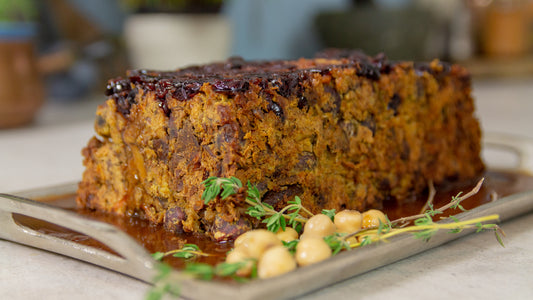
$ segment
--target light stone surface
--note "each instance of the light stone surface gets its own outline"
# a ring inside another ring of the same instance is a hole
[[[504,248],[498,244],[491,233],[471,235],[426,252],[364,274],[302,297],[304,299],[411,299],[423,297],[433,299],[533,299],[533,212],[524,216],[501,224],[507,235]],[[56,103],[48,103],[34,124],[25,128],[0,131],[0,191],[7,192],[46,186],[79,180],[82,172],[80,151],[93,133],[92,119],[96,105],[103,97],[61,107]],[[143,299],[150,286],[135,279],[85,263],[44,251],[0,240],[0,299]],[[533,79],[515,81],[478,81],[474,83],[474,93],[483,130],[517,134],[533,138]]]

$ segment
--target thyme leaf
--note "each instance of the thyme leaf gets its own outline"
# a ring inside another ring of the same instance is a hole
[[[332,234],[334,235],[330,235],[323,238],[324,240],[332,250],[332,255],[336,255],[337,254],[342,250],[351,250],[350,245],[343,237],[343,235],[337,234]]]
[[[154,285],[148,292],[146,296],[146,300],[159,300],[163,298],[163,296],[169,294],[176,297],[180,297],[180,285],[171,277],[172,271],[172,267],[166,264],[159,264],[155,267],[157,268],[157,273],[154,279]]]
[[[156,252],[151,254],[152,258],[159,261],[160,260],[165,256],[165,253],[161,252]]]
[[[208,264],[204,263],[190,263],[192,264],[188,264],[185,266],[184,273],[185,273],[192,276],[196,278],[199,278],[203,280],[212,280],[215,274],[214,267]]]
[[[256,261],[252,259],[248,259],[240,262],[232,263],[228,263],[226,262],[220,263],[215,266],[203,263],[190,263],[185,266],[184,272],[189,275],[202,280],[212,280],[215,276],[224,277],[231,277],[238,280],[245,280],[247,279],[236,275],[239,270],[248,264],[250,260]],[[251,277],[255,278],[257,272],[253,270]]]
[[[371,244],[372,242],[372,237],[368,235],[366,236],[364,236],[362,242],[361,241],[360,246],[366,246]]]
[[[212,176],[201,183],[206,187],[201,197],[206,205],[213,200],[218,196],[222,199],[226,198],[237,193],[242,186],[242,182],[238,178],[234,177],[226,178],[221,178]]]
[[[323,214],[327,216],[333,221],[335,216],[336,210],[334,209],[326,210],[328,209],[324,209],[320,212]]]
[[[299,242],[299,240],[291,240],[293,241],[285,242],[287,241],[282,241],[284,247],[286,247],[291,254],[294,254],[296,252],[296,248]]]

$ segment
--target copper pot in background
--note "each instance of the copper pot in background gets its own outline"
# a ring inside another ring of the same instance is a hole
[[[22,38],[4,37],[0,36],[0,128],[6,128],[24,125],[32,121],[44,102],[44,89],[39,70],[33,41],[29,38]]]
[[[527,55],[532,49],[530,38],[531,26],[533,25],[531,11],[533,3],[529,0],[471,0],[473,11],[477,20],[478,26],[480,50],[484,54],[490,57],[497,58],[512,58]]]

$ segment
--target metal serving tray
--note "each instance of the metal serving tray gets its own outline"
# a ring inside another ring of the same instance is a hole
[[[28,199],[33,199],[71,194],[76,191],[76,183],[10,194],[0,194],[0,238],[54,252],[94,264],[151,283],[157,272],[157,261],[153,260],[149,253],[132,238],[120,230],[109,224],[91,220],[65,209]],[[453,235],[440,231],[427,243],[407,235],[393,238],[387,243],[378,243],[360,248],[355,251],[343,252],[323,262],[301,268],[287,274],[269,279],[254,280],[242,284],[213,281],[204,281],[188,278],[178,271],[173,271],[175,276],[181,280],[181,295],[187,298],[200,299],[211,299],[215,296],[219,299],[275,299],[295,297],[397,261],[459,238],[473,232],[467,231]],[[529,191],[512,195],[478,207],[455,216],[460,220],[491,214],[500,214],[500,222],[533,211],[533,188]],[[485,149],[501,149],[512,153],[518,158],[513,170],[533,173],[533,141],[514,136],[497,134],[487,134],[484,139]],[[82,233],[99,241],[115,251],[118,255],[109,252],[42,233],[15,222],[14,213],[42,220]]]

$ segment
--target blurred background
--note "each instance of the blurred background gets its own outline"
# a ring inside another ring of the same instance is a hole
[[[473,75],[473,92],[483,132],[501,132],[533,138],[533,0],[202,0],[0,0],[0,192],[11,192],[74,182],[80,179],[83,171],[81,150],[92,136],[96,107],[105,101],[104,91],[107,79],[125,75],[125,70],[132,68],[168,69],[225,59],[229,56],[241,56],[246,59],[287,59],[313,56],[315,52],[327,47],[358,48],[373,56],[383,51],[390,59],[425,60],[437,58],[466,65]],[[88,264],[79,264],[66,258],[0,240],[0,293],[3,299],[46,299],[93,298],[142,299],[148,286],[127,277],[113,274]],[[505,260],[524,263],[531,270],[531,251],[522,251],[532,241],[519,238],[532,236],[531,229],[517,226],[514,235],[517,246],[494,251],[474,243],[466,243],[470,248],[454,248],[453,253],[470,254],[460,259],[438,259],[436,267],[425,273],[427,259],[416,258],[407,264],[416,264],[410,281],[401,271],[401,280],[389,289],[376,288],[382,281],[382,272],[361,281],[369,298],[392,294],[402,299],[419,293],[421,280],[426,283],[443,282],[434,278],[452,279],[455,295],[482,295],[492,299],[501,282],[512,282],[524,287],[517,297],[513,286],[503,292],[511,291],[510,298],[527,298],[519,295],[531,295],[530,279],[509,263],[491,264],[490,271],[474,277],[471,272],[455,272],[462,269],[487,270],[486,262]],[[350,298],[351,284],[340,290],[333,288],[327,295]],[[494,155],[484,159],[492,166],[500,164]],[[482,257],[470,249],[483,249]],[[380,291],[373,296],[371,290]]]
[[[241,56],[246,59],[291,59],[301,57],[312,57],[315,52],[327,47],[352,48],[361,49],[371,56],[383,52],[391,59],[426,60],[437,58],[463,64],[469,68],[475,78],[533,78],[533,0],[224,0],[0,0],[0,127],[4,128],[28,124],[37,117],[52,120],[57,119],[50,111],[58,112],[77,103],[83,113],[93,114],[94,102],[102,102],[106,79],[123,75],[126,69],[141,68],[170,70],[183,66],[222,60],[230,56]],[[79,116],[66,111],[63,117],[75,119]]]

